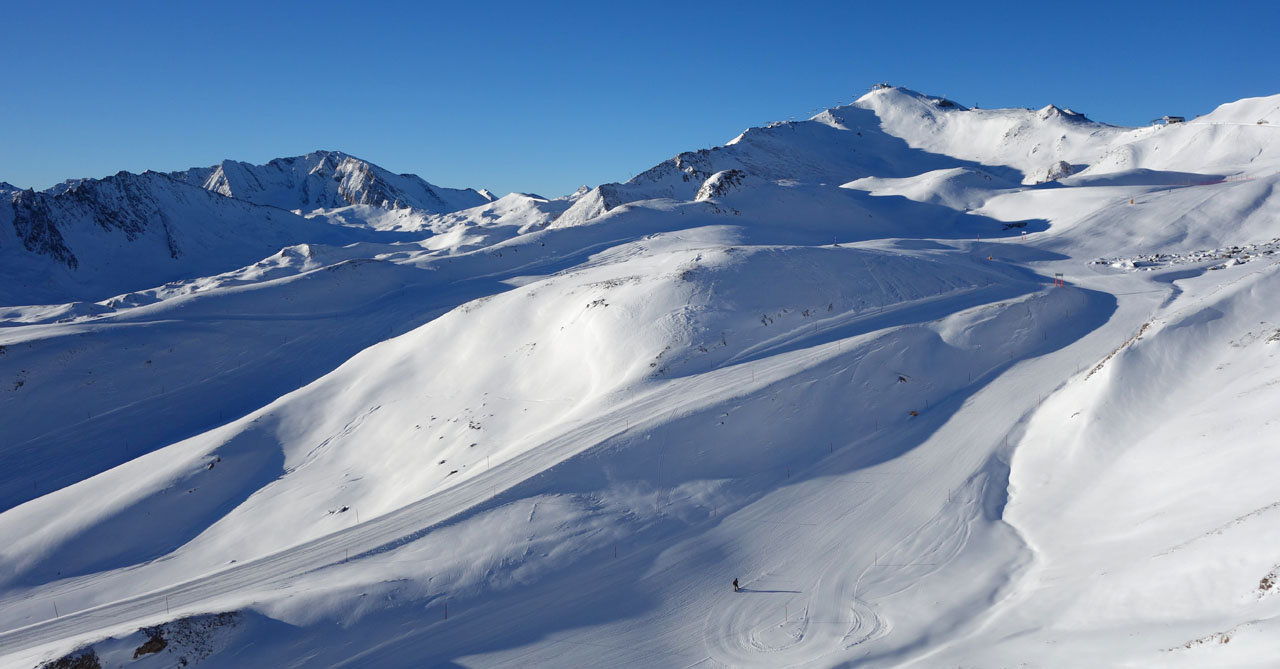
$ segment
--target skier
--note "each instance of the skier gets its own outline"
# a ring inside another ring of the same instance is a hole
[[[738,592],[740,591],[738,579],[736,577],[733,581],[733,586],[734,592]]]

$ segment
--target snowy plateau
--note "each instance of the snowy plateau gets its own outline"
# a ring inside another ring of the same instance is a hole
[[[723,146],[680,154],[629,179],[555,197],[443,188],[339,152],[66,182],[41,192],[0,183],[0,667],[1104,667],[1280,667],[1280,105],[1280,95],[1240,100],[1183,123],[1136,128],[1109,126],[1067,109],[975,109],[898,87],[883,86],[807,120],[749,129]]]

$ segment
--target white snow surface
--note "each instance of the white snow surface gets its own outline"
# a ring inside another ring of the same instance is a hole
[[[1280,96],[1242,100],[1180,125],[1131,129],[1099,124],[1065,108],[978,110],[897,87],[883,87],[806,121],[750,129],[723,147],[682,154],[631,179],[558,198],[477,193],[432,209],[413,183],[341,153],[70,183],[38,195],[0,186],[0,239],[0,457],[0,666],[28,667],[92,652],[102,666],[814,666],[1270,667],[1280,663],[1280,498],[1273,483],[1280,426]],[[105,193],[151,203],[148,216],[104,226]],[[189,262],[169,266],[173,238]]]

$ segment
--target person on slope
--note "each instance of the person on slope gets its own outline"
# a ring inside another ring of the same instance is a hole
[[[737,578],[736,577],[733,581],[733,586],[734,592],[739,592],[740,590],[739,583]]]

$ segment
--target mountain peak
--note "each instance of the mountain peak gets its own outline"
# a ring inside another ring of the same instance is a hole
[[[340,151],[318,150],[299,156],[275,158],[262,165],[230,160],[205,168],[195,168],[170,174],[176,179],[229,197],[290,210],[309,211],[359,205],[367,205],[387,209],[411,208],[432,213],[446,213],[476,206],[492,201],[493,197],[470,189],[454,189],[435,186],[413,174],[395,174],[370,162]]]
[[[1050,104],[1037,111],[1037,117],[1041,120],[1059,119],[1072,122],[1086,122],[1090,120],[1083,114],[1072,110],[1068,108],[1060,108],[1052,104]]]

